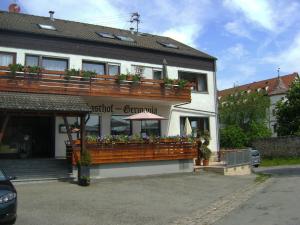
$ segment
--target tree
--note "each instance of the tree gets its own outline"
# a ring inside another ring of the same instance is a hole
[[[221,147],[242,147],[251,144],[252,140],[262,137],[268,137],[272,134],[266,126],[267,118],[267,112],[270,106],[270,100],[265,91],[248,93],[246,92],[240,92],[236,91],[236,92],[226,97],[220,102],[219,107],[220,122],[223,127],[221,130]],[[234,135],[238,135],[240,140],[233,141]],[[233,146],[228,146],[231,144]]]
[[[286,96],[286,98],[281,101],[277,103],[276,108],[277,128],[277,132],[279,136],[290,135],[299,135],[300,133],[300,81],[298,77],[292,84]]]

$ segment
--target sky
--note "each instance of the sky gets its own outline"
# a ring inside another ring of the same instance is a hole
[[[300,71],[300,0],[294,0],[44,0],[0,0],[0,10],[7,10],[9,4],[15,2],[20,5],[22,13],[44,16],[48,16],[49,9],[55,11],[54,17],[64,19],[83,22],[124,29],[129,29],[131,25],[129,21],[131,13],[138,12],[141,16],[140,31],[159,35],[168,36],[218,58],[217,63],[217,82],[219,90],[277,76],[277,69],[280,68],[280,76]]]

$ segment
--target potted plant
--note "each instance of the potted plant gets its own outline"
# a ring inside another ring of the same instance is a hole
[[[13,76],[15,76],[17,72],[22,72],[24,68],[23,65],[19,64],[10,64],[9,66],[10,74]]]
[[[132,76],[131,80],[133,85],[136,85],[140,83],[142,77],[138,74],[136,74]]]
[[[90,71],[82,71],[82,75],[81,73],[82,77],[81,80],[86,80],[84,81],[88,80],[92,80],[90,79],[93,78],[98,74],[96,72]]]
[[[164,87],[168,89],[172,88],[172,87],[174,83],[174,81],[173,80],[169,78],[165,78],[164,81]]]
[[[117,75],[117,81],[119,84],[124,83],[125,83],[128,75],[124,74],[121,74]]]
[[[79,161],[78,162],[78,184],[82,186],[86,186],[90,185],[90,174],[91,156],[90,154],[87,150],[82,153]]]
[[[208,147],[210,138],[210,136],[208,131],[205,131],[203,137],[204,141],[201,148],[201,153],[203,160],[203,166],[208,166],[209,164],[209,160],[211,156],[212,152],[211,151]]]
[[[64,79],[66,80],[70,80],[71,78],[71,76],[80,76],[80,70],[77,70],[73,68],[74,69],[69,70],[65,70]]]
[[[177,83],[179,89],[184,89],[186,86],[188,82],[185,80],[178,80]]]

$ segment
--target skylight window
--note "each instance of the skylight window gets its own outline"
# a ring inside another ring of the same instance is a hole
[[[176,45],[171,43],[161,42],[157,42],[159,43],[165,47],[169,48],[173,48],[177,49],[180,48]]]
[[[134,39],[130,37],[127,36],[117,35],[116,36],[119,40],[131,42],[134,42]]]
[[[38,25],[41,29],[52,30],[56,30],[56,28],[54,26],[50,25],[42,24],[38,24]]]
[[[113,34],[105,32],[97,32],[98,35],[104,38],[116,39],[115,38],[113,35]]]

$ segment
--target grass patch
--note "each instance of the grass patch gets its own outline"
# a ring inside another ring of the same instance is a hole
[[[258,183],[263,183],[264,182],[272,176],[269,174],[257,173],[256,175],[255,182]]]
[[[295,157],[293,158],[266,158],[262,159],[260,166],[265,167],[272,166],[289,165],[300,165],[300,157]]]

